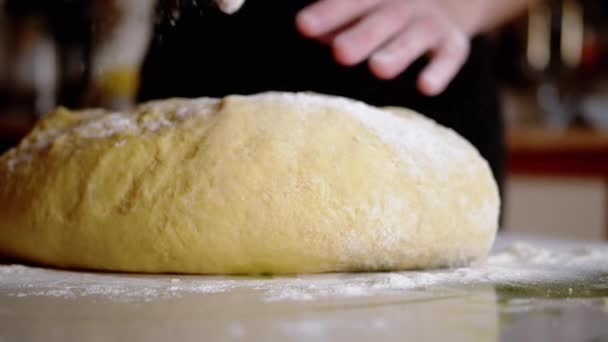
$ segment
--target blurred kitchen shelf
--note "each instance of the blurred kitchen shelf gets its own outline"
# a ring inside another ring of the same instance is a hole
[[[515,127],[507,129],[508,163],[509,173],[516,174],[554,176],[597,177],[608,179],[608,132],[599,132],[588,129],[573,129],[566,131],[548,130],[543,128],[527,127],[519,128]]]

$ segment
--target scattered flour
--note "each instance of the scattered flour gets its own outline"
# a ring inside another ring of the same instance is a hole
[[[194,117],[208,117],[213,113],[214,107],[219,104],[221,100],[209,98],[189,99],[176,99],[152,101],[140,105],[132,112],[107,112],[96,109],[87,109],[72,112],[84,119],[77,125],[65,125],[61,128],[49,127],[42,129],[35,135],[30,135],[23,140],[18,147],[9,152],[9,157],[5,161],[10,172],[14,172],[17,167],[30,161],[38,154],[48,148],[57,140],[69,134],[73,134],[80,139],[104,139],[115,135],[128,133],[133,134],[156,132],[166,128],[169,128]],[[127,140],[121,140],[115,143],[115,147],[121,147]]]
[[[237,323],[233,323],[231,324],[230,324],[228,329],[229,335],[233,338],[241,338],[245,337],[246,333],[245,329],[241,324]]]
[[[294,277],[280,277],[268,279],[209,276],[193,276],[145,275],[74,272],[16,265],[0,265],[0,294],[18,298],[37,296],[71,298],[86,296],[99,296],[118,301],[148,301],[158,298],[180,297],[186,294],[222,294],[245,289],[259,291],[264,301],[311,301],[327,298],[353,298],[380,295],[398,295],[404,291],[450,286],[471,286],[487,284],[532,284],[540,282],[561,280],[575,282],[591,274],[608,274],[608,245],[567,248],[543,248],[527,243],[515,243],[488,257],[485,261],[470,267],[454,269],[389,273],[310,275]]]
[[[432,120],[405,109],[394,109],[384,110],[359,101],[341,97],[311,93],[295,93],[266,92],[248,97],[261,101],[289,103],[296,108],[316,107],[332,109],[347,112],[364,125],[374,131],[387,145],[398,146],[398,151],[403,151],[400,156],[411,168],[421,163],[417,160],[411,160],[413,153],[407,153],[413,149],[424,149],[424,153],[416,153],[415,156],[424,156],[440,168],[448,162],[452,163],[459,162],[466,166],[470,158],[470,151],[475,151],[471,144],[457,135],[453,130],[440,126]],[[439,141],[434,137],[438,129],[446,132],[445,140]],[[403,120],[407,120],[407,124],[403,124]]]
[[[297,321],[286,321],[280,322],[280,328],[287,334],[294,334],[297,336],[305,336],[308,338],[313,338],[317,340],[325,336],[325,331],[328,327],[324,323],[323,321],[317,320],[299,320]]]
[[[142,124],[144,128],[150,131],[157,131],[162,128],[165,127],[169,127],[173,126],[173,123],[167,119],[163,117],[161,117],[156,120],[150,120],[146,121]]]
[[[75,131],[77,135],[83,138],[90,139],[103,138],[108,137],[120,132],[124,132],[130,130],[136,130],[137,126],[133,120],[133,117],[122,113],[112,113],[94,120],[86,122],[79,126],[75,127],[74,131]]]

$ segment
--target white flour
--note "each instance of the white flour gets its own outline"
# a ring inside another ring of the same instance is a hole
[[[474,150],[471,144],[460,138],[453,130],[438,126],[436,122],[406,109],[394,109],[388,111],[368,105],[362,102],[346,98],[312,93],[293,93],[267,92],[248,97],[257,101],[263,101],[285,103],[291,103],[294,108],[320,108],[333,109],[337,111],[343,111],[349,114],[378,135],[386,144],[397,147],[402,159],[412,165],[418,164],[419,160],[410,160],[413,154],[409,151],[422,149],[422,153],[414,154],[423,156],[439,167],[443,167],[446,163],[465,162],[469,160],[469,152]],[[442,141],[435,138],[436,130],[445,130],[445,136]]]
[[[29,135],[17,148],[10,151],[6,162],[10,172],[14,172],[17,167],[32,160],[36,155],[47,149],[57,140],[71,134],[75,134],[80,139],[104,139],[119,134],[129,133],[133,135],[155,132],[165,128],[169,128],[194,117],[209,117],[220,100],[208,98],[198,99],[174,99],[159,101],[152,101],[138,106],[136,113],[120,112],[107,113],[101,110],[93,109],[87,109],[73,112],[81,116],[83,120],[78,124],[65,126],[59,129],[53,126],[40,130],[36,136]],[[122,146],[126,141],[122,140],[116,147]],[[158,114],[148,116],[149,113]]]
[[[565,281],[575,285],[591,274],[608,274],[608,245],[570,248],[541,248],[532,244],[516,243],[498,253],[492,255],[482,263],[469,267],[449,270],[417,271],[390,273],[313,275],[293,277],[279,277],[268,279],[208,276],[144,275],[76,272],[47,269],[17,265],[0,265],[0,294],[18,298],[37,296],[72,298],[86,296],[99,296],[118,301],[149,301],[153,299],[179,297],[185,294],[221,294],[244,289],[259,291],[264,301],[312,301],[325,298],[349,298],[396,294],[409,290],[419,290],[445,286],[471,286],[487,284],[531,284],[554,281]],[[608,277],[605,283],[608,290]]]
[[[75,127],[74,131],[80,136],[87,139],[103,138],[108,137],[120,132],[137,129],[137,126],[133,120],[133,117],[122,113],[112,113]]]

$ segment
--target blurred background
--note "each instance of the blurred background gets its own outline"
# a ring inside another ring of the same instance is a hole
[[[504,226],[506,230],[578,239],[607,239],[608,233],[608,2],[591,0],[550,0],[534,5],[522,16],[491,36],[496,52],[496,73],[501,81],[502,103],[507,124],[508,172],[505,201]],[[16,144],[31,128],[38,118],[59,105],[75,108],[95,106],[116,109],[128,107],[137,102],[141,71],[149,44],[153,38],[154,24],[172,25],[180,19],[178,0],[148,1],[86,0],[0,0],[0,149],[5,150]]]

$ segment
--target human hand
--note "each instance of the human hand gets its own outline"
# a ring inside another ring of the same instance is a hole
[[[437,95],[444,91],[463,65],[468,57],[470,49],[470,43],[468,34],[451,14],[452,6],[444,6],[441,0],[320,0],[301,11],[297,16],[296,23],[299,30],[304,36],[322,41],[332,46],[334,57],[341,65],[352,66],[367,60],[372,73],[382,79],[392,79],[396,77],[420,57],[427,54],[431,60],[418,77],[418,87],[421,92],[430,96]]]

